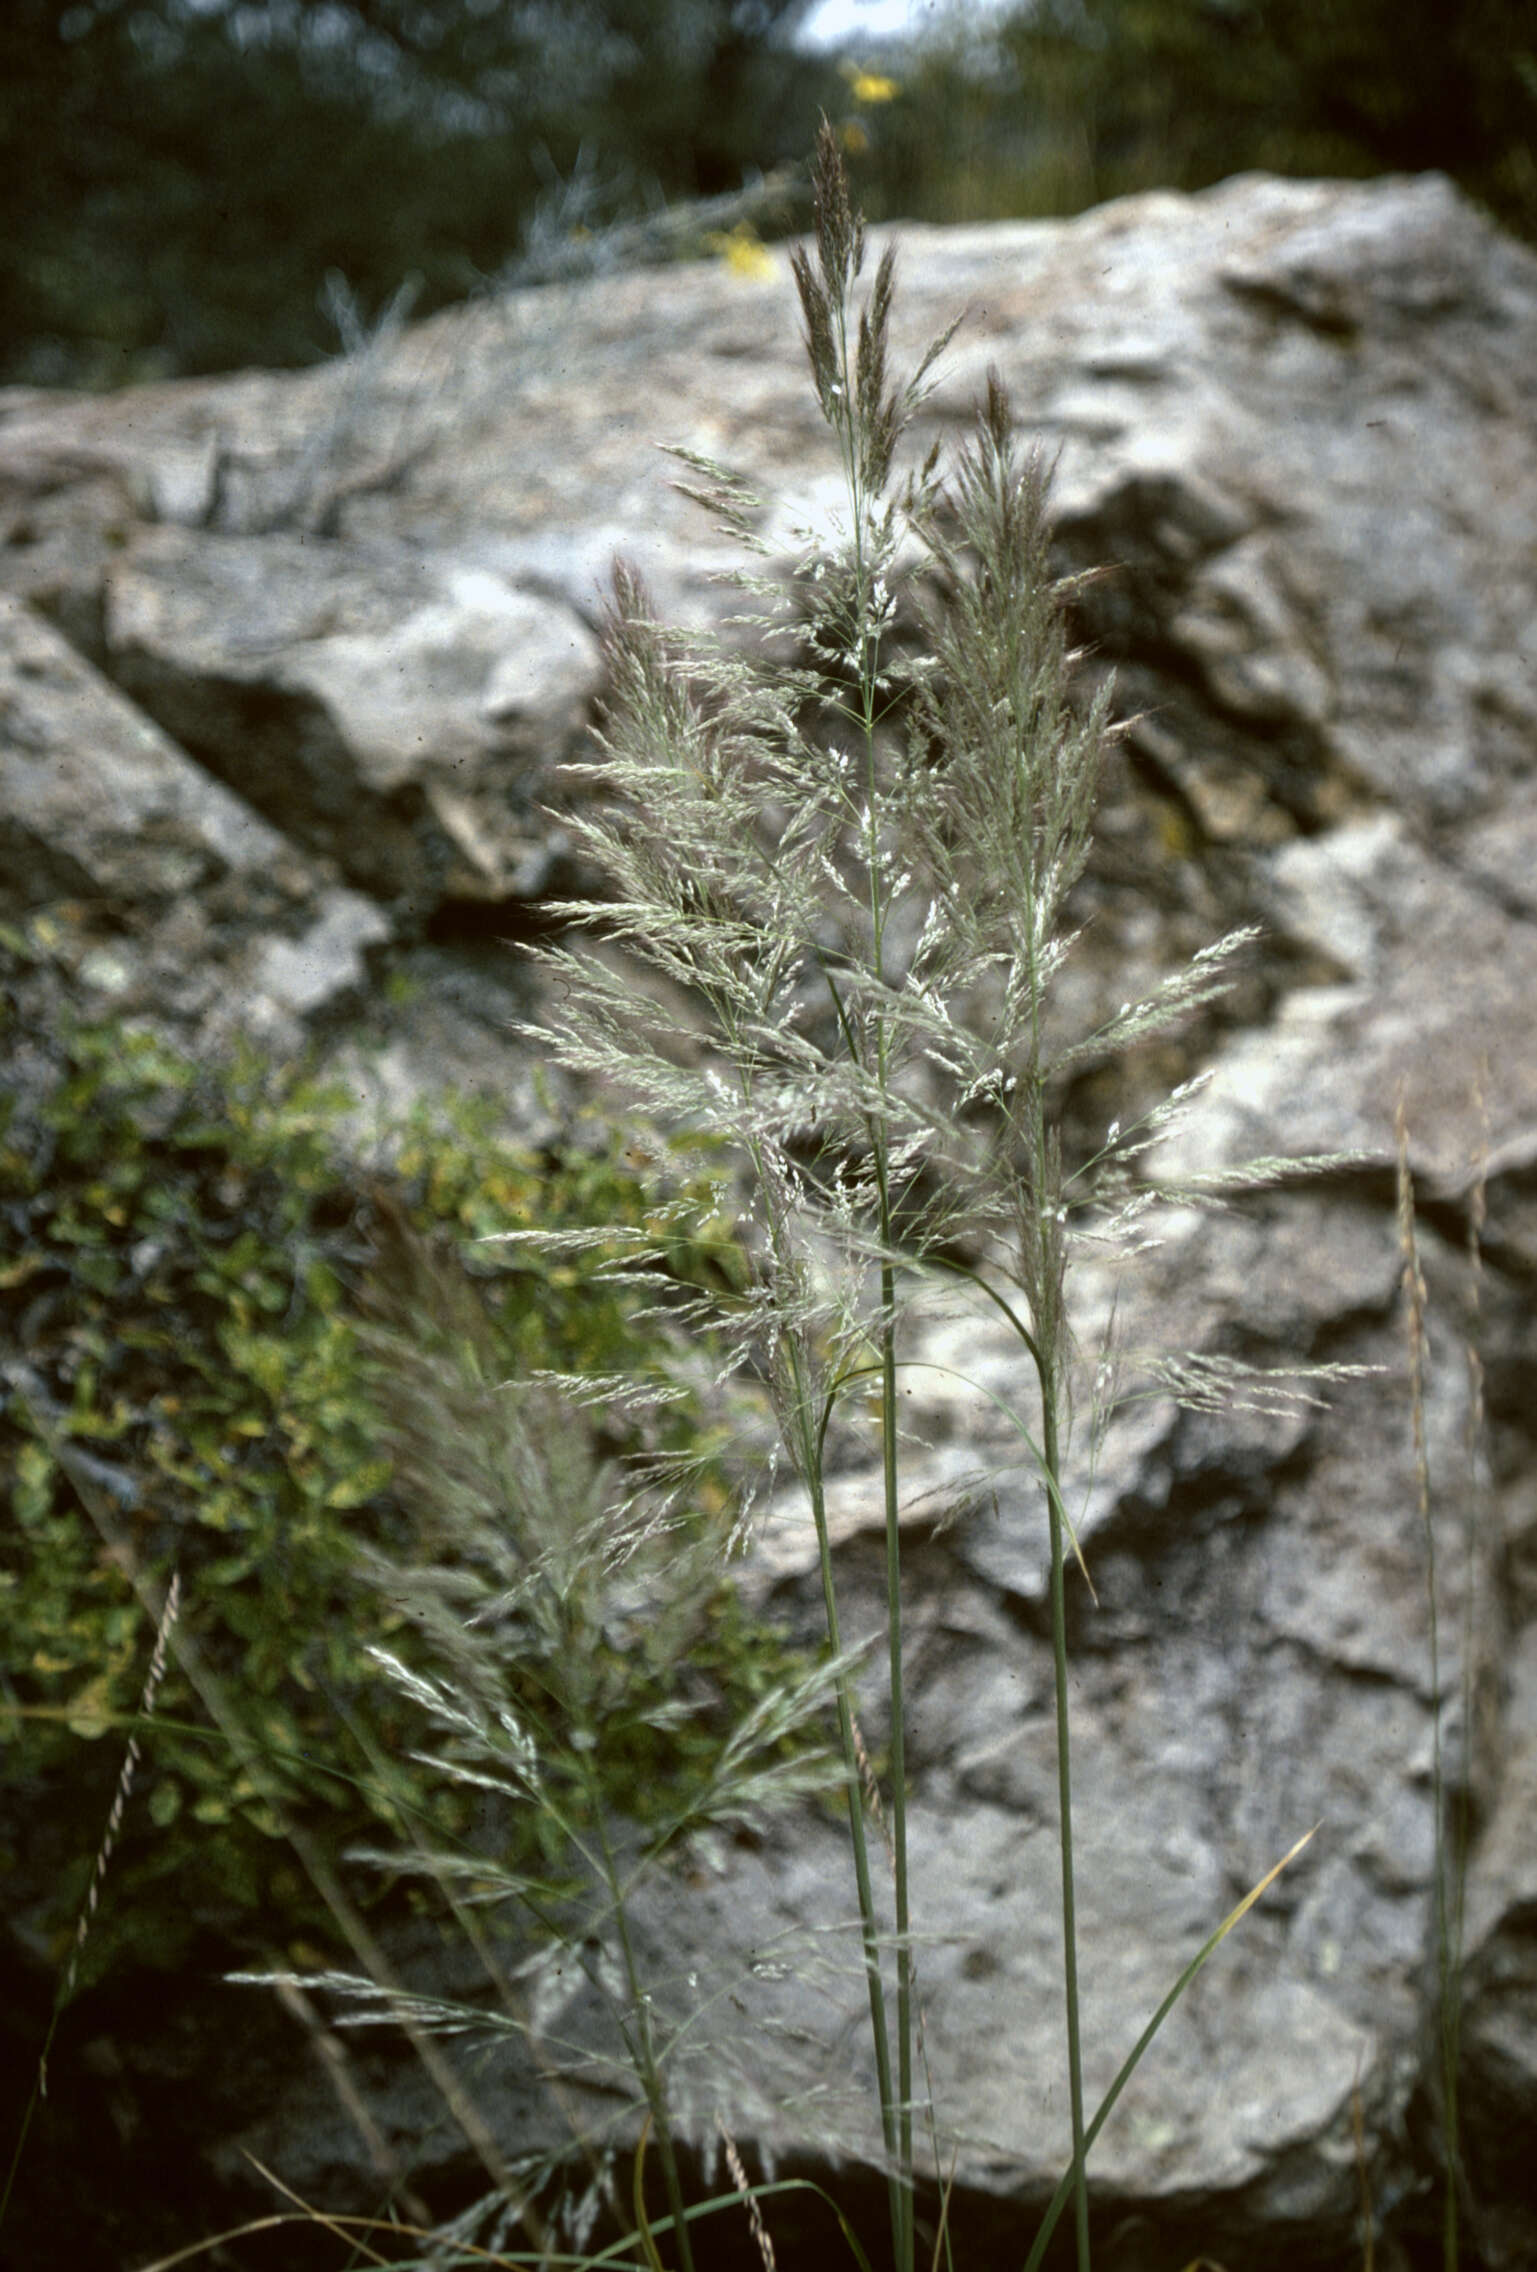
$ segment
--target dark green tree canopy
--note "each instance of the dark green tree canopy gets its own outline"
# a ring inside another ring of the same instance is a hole
[[[419,310],[461,297],[518,251],[521,221],[550,189],[585,165],[617,209],[715,193],[800,154],[809,142],[830,71],[788,44],[808,1],[802,0],[373,0],[10,0],[0,113],[0,329],[12,345],[6,377],[103,384],[150,374],[312,360],[337,345],[316,306],[325,273],[340,270],[365,309],[384,305],[408,275],[420,278]]]
[[[878,186],[865,192],[868,209],[940,219],[1076,211],[1114,196],[1158,185],[1195,190],[1245,169],[1328,178],[1443,169],[1509,228],[1537,239],[1537,16],[1528,0],[1197,0],[1027,0],[980,40],[965,34],[929,52],[876,154]]]
[[[802,156],[824,111],[837,127],[870,218],[956,220],[1069,211],[1150,185],[1197,189],[1241,169],[1338,176],[1442,167],[1509,227],[1537,239],[1537,32],[1529,0],[1029,0],[980,37],[958,11],[953,37],[865,72],[793,45],[812,0],[6,0],[0,126],[0,378],[103,386],[157,374],[313,361],[339,345],[320,303],[327,274],[345,277],[352,307],[371,316],[411,279],[423,314],[496,278],[532,237],[559,240],[674,200],[711,197]]]

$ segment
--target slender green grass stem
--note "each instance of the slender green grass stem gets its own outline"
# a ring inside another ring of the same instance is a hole
[[[1433,1916],[1437,1963],[1436,2023],[1445,2177],[1442,2208],[1442,2257],[1444,2272],[1457,2272],[1460,2245],[1458,2071],[1459,2066],[1462,1853],[1449,1819],[1441,1729],[1441,1669],[1438,1567],[1426,1422],[1426,1287],[1418,1252],[1405,1094],[1401,1086],[1396,1111],[1398,1226],[1405,1292],[1412,1443],[1419,1513],[1425,1541],[1432,1725],[1432,1802],[1435,1832]],[[1464,1743],[1468,1742],[1469,1659],[1465,1646],[1463,1663]],[[1449,1894],[1449,1878],[1459,1881],[1455,1902]],[[1476,1227],[1472,1233],[1476,1272]]]
[[[899,2243],[903,2220],[903,2191],[900,2181],[897,2114],[892,2082],[888,2020],[880,1952],[880,1923],[875,1904],[864,1816],[865,1801],[851,1680],[845,1669],[836,1674],[835,1694],[867,1985],[894,2246]],[[808,1492],[817,1542],[826,1635],[834,1664],[843,1666],[843,1651],[824,1487],[824,1448],[831,1401],[824,1408],[819,1425],[812,1420],[813,1402],[803,1361],[792,1339],[788,1354],[793,1396],[793,1449]],[[770,1187],[757,1145],[749,1146],[761,1189]],[[845,1035],[849,1030],[835,983],[827,973],[829,989]],[[770,1227],[776,1248],[780,1242],[779,1229]]]
[[[880,1249],[880,1348],[883,1492],[886,1554],[892,1849],[897,1976],[897,2152],[898,2214],[894,2229],[895,2272],[914,2272],[913,2142],[913,1996],[908,1877],[899,1474],[896,1369],[896,1278],[890,1259],[894,1232],[885,1128],[878,1119],[870,1121],[869,1136],[877,1190]],[[875,653],[865,644],[862,691],[868,779],[868,869],[872,924],[872,959],[876,980],[884,979],[884,905],[881,897],[877,778],[874,744]],[[887,1075],[887,1038],[884,1020],[878,1024],[875,1042],[876,1074],[883,1094]]]
[[[635,2019],[632,2053],[651,2116],[682,2272],[694,2272],[692,2249],[685,2214],[685,2205],[660,2067],[655,2051],[649,1999],[645,1992],[630,1933],[626,1899],[591,1766],[591,1752],[585,1752],[604,1871],[619,1940],[629,1996]]]
[[[894,1296],[894,1274],[889,1264],[882,1264],[882,1381],[883,1467],[885,1504],[894,1902],[897,1955],[898,2143],[902,2209],[897,2258],[900,2272],[912,2272],[914,2245],[913,2204],[913,1992],[908,1883],[900,1535],[898,1481]],[[883,1223],[883,1242],[890,1234]]]
[[[1308,1846],[1320,1826],[1315,1824],[1250,1888],[1188,1962],[1147,2023],[1088,2124],[1084,2137],[1085,2152],[1091,2149],[1170,2013],[1219,1947],[1277,1879]],[[1024,2272],[1039,2272],[1061,2213],[1070,2195],[1074,2193],[1083,2161],[1075,2155],[1057,2187],[1039,2227],[1024,2266]]]
[[[877,2025],[877,2057],[887,2069],[882,2094],[888,2154],[896,2152],[892,2211],[895,2272],[914,2272],[913,2141],[913,1996],[907,1852],[895,1331],[895,1274],[889,1260],[881,1264],[880,1331],[892,1804],[892,1836],[897,1978],[897,2089],[894,2139],[890,2122],[890,2054],[883,2018]],[[836,319],[845,408],[838,429],[850,499],[855,563],[855,652],[866,776],[865,861],[871,924],[871,968],[878,984],[884,981],[884,935],[887,906],[882,893],[879,779],[875,733],[881,636],[866,545],[869,504],[854,417],[856,386],[844,305],[840,302]],[[888,1255],[893,1241],[885,1127],[877,1117],[868,1126],[878,1197],[881,1248]],[[889,1063],[885,1019],[877,1016],[872,1052],[879,1089],[884,1093]]]
[[[903,2194],[898,2157],[898,2129],[892,2083],[888,2021],[880,1957],[880,1931],[873,1890],[864,1817],[865,1800],[851,1683],[847,1671],[838,1671],[835,1694],[847,1798],[883,2140],[888,2170],[888,2196],[894,2249],[898,2246],[903,2224]],[[830,1403],[818,1428],[810,1426],[810,1408],[800,1364],[792,1358],[799,1429],[798,1449],[810,1499],[816,1537],[828,1644],[834,1663],[843,1664],[843,1652],[825,1497],[823,1454]]]
[[[1032,1049],[1022,1125],[1027,1138],[1036,1221],[1031,1298],[1033,1337],[1027,1337],[1037,1373],[1042,1401],[1042,1466],[1048,1518],[1052,1639],[1059,1798],[1059,1840],[1064,1993],[1074,2177],[1073,2202],[1077,2272],[1091,2272],[1077,1950],[1068,1660],[1067,1656],[1065,1526],[1061,1487],[1061,1413],[1058,1364],[1066,1340],[1061,1308],[1060,1214],[1042,1073],[1042,1010],[1046,987],[1037,961],[1038,915],[1035,901],[1036,875],[1031,868],[1022,916],[1027,950],[1027,990]]]
[[[875,1907],[864,1818],[864,1793],[859,1761],[851,1687],[847,1675],[840,1672],[836,1685],[836,1702],[847,1783],[850,1830],[859,1906],[884,2144],[888,2163],[888,2187],[894,2249],[899,2242],[903,2224],[903,2195],[898,2158],[898,2127],[891,2072],[888,2023],[880,1959],[879,1923]],[[835,1660],[841,1659],[842,1651],[820,1461],[808,1469],[813,1517],[817,1536],[829,1647]]]
[[[1091,2260],[1089,2228],[1076,1937],[1076,1902],[1071,1810],[1072,1789],[1066,1625],[1064,1528],[1060,1504],[1057,1393],[1053,1369],[1048,1363],[1039,1365],[1043,1408],[1042,1446],[1045,1460],[1051,1567],[1051,1601],[1060,1821],[1061,1903],[1070,2107],[1075,2174],[1075,2237],[1078,2272],[1089,2272]]]

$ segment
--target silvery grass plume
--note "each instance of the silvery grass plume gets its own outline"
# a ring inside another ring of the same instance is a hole
[[[1077,1365],[1065,1295],[1070,1256],[1082,1239],[1137,1253],[1163,1204],[1223,1200],[1326,1162],[1255,1161],[1192,1188],[1158,1181],[1153,1151],[1193,1106],[1195,1084],[1069,1165],[1054,1112],[1066,1073],[1132,1049],[1220,995],[1251,933],[1238,930],[1093,1032],[1062,1039],[1048,1014],[1055,981],[1074,948],[1071,896],[1089,855],[1098,780],[1117,733],[1108,684],[1084,707],[1076,698],[1063,586],[1050,573],[1047,467],[1021,439],[1005,389],[990,376],[971,439],[946,480],[935,455],[899,483],[895,453],[949,332],[900,386],[887,373],[895,255],[884,252],[862,308],[854,297],[866,250],[834,136],[824,127],[814,164],[815,247],[792,252],[813,385],[842,466],[846,504],[831,533],[809,533],[789,585],[751,565],[738,575],[762,653],[666,629],[633,570],[616,565],[605,641],[611,693],[598,762],[571,770],[606,795],[605,810],[569,826],[608,877],[610,897],[556,910],[595,941],[541,953],[565,998],[535,1037],[569,1069],[621,1092],[652,1119],[724,1138],[749,1190],[753,1281],[736,1297],[699,1296],[697,1314],[724,1332],[733,1365],[764,1386],[817,1532],[898,2272],[912,2272],[916,2006],[907,1866],[897,1383],[912,1318],[933,1287],[960,1288],[1006,1317],[1037,1381],[1039,1421],[1018,1420],[1041,1476],[1051,1561],[1067,2059],[1074,2156],[1031,2262],[1071,2196],[1080,2267],[1090,2262],[1085,2154],[1153,2030],[1147,2030],[1093,2121],[1085,2120],[1079,2044],[1065,1604],[1070,1518],[1061,1487]],[[843,1648],[823,1485],[829,1428],[876,1389],[886,1515],[892,1927],[887,1931],[870,1870],[851,1669]],[[1199,1400],[1309,1393],[1305,1369],[1274,1377],[1170,1356],[1158,1384]],[[762,561],[758,501],[728,469],[683,451],[690,493]],[[614,1262],[611,1233],[597,1232],[608,1274],[650,1283],[666,1237]],[[1259,1889],[1220,1928],[1161,2008],[1157,2022]]]
[[[373,1282],[365,1338],[380,1395],[381,1436],[410,1526],[404,1546],[360,1548],[359,1566],[397,1640],[369,1651],[422,1733],[407,1760],[460,1798],[471,1825],[459,1841],[422,1829],[412,1804],[421,1784],[356,1724],[381,1790],[394,1796],[403,1843],[355,1850],[349,1860],[434,1888],[485,1975],[473,1996],[423,1992],[377,1972],[239,1973],[233,1979],[319,1999],[342,2030],[387,2026],[458,2057],[461,2087],[500,2094],[534,2070],[568,2128],[548,2146],[502,2159],[497,2189],[436,2238],[434,2262],[472,2261],[493,2233],[521,2227],[538,2247],[582,2244],[600,2210],[619,2211],[619,2153],[641,2117],[661,2168],[684,2272],[691,2258],[674,2139],[679,2109],[759,2124],[767,2108],[720,2008],[744,1983],[642,1973],[634,1911],[668,1857],[835,1789],[836,1763],[811,1738],[847,1665],[813,1666],[770,1687],[721,1735],[717,1688],[688,1665],[720,1594],[719,1560],[649,1495],[628,1494],[596,1454],[590,1430],[546,1381],[493,1379],[494,1343],[472,1282],[453,1253],[417,1235],[397,1209],[384,1209],[389,1265]],[[647,1786],[646,1761],[667,1746],[690,1746],[699,1765],[676,1786]],[[624,1761],[635,1803],[623,1809],[603,1758]]]

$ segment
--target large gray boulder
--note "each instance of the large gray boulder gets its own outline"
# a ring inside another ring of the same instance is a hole
[[[1359,2264],[1361,2179],[1399,2240],[1435,2228],[1431,1733],[1456,1763],[1463,1693],[1473,1697],[1462,2079],[1471,2240],[1491,2268],[1537,2261],[1521,2137],[1537,2136],[1537,1956],[1533,1947],[1537,1542],[1530,1290],[1537,1271],[1537,635],[1537,265],[1437,177],[1338,186],[1244,177],[1192,198],[1149,194],[1065,222],[902,230],[896,342],[908,356],[968,304],[916,440],[957,430],[991,363],[1052,451],[1063,565],[1112,570],[1081,595],[1083,629],[1139,717],[1107,792],[1063,1014],[1092,1022],[1229,924],[1258,918],[1269,939],[1228,1010],[1158,1073],[1217,1066],[1178,1142],[1180,1166],[1348,1147],[1359,1166],[1222,1217],[1180,1219],[1119,1298],[1132,1346],[1382,1367],[1289,1414],[1134,1406],[1084,1485],[1084,1543],[1100,1599],[1073,1603],[1088,2082],[1102,2088],[1174,1973],[1242,1892],[1315,1822],[1313,1843],[1196,1985],[1094,2154],[1113,2263]],[[0,395],[5,725],[0,726],[0,890],[11,915],[46,912],[72,985],[216,1042],[234,1014],[268,1034],[316,1033],[362,1088],[397,1096],[466,1073],[532,1118],[528,1053],[505,1029],[541,996],[498,942],[583,880],[547,807],[601,697],[601,579],[616,548],[639,562],[667,615],[705,624],[739,604],[714,579],[725,557],[655,446],[674,441],[742,467],[785,559],[838,490],[806,377],[787,263],[761,281],[709,266],[548,288],[434,318],[354,368],[173,384],[100,401]],[[911,1588],[915,1890],[927,2039],[959,2233],[1019,2254],[1063,2159],[1043,1512],[990,1403],[938,1373],[915,1375]],[[747,2149],[822,2171],[830,2138],[856,2168],[874,2140],[856,2096],[861,1981],[835,1958],[853,1894],[835,1833],[812,1820],[658,1898],[637,1923],[675,2002],[726,1973],[780,2030],[744,2082],[739,2026],[698,2023],[700,2092],[716,2077]],[[1430,1684],[1426,1549],[1407,1409],[1391,1161],[1403,1083],[1432,1303],[1428,1436],[1440,1591],[1441,1693]],[[300,2188],[346,2158],[322,2093],[295,2077],[239,2138]],[[833,1496],[849,1631],[876,1623],[879,1477],[849,1444]],[[750,1598],[812,1632],[817,1588],[802,1510],[781,1500],[742,1574]],[[915,1352],[1028,1404],[1019,1353],[983,1322],[934,1317]],[[1476,1188],[1489,1204],[1476,1316],[1464,1240]],[[380,2117],[406,2152],[423,2111],[402,2079]],[[1472,1453],[1466,1341],[1477,1335],[1488,1391]],[[1090,1344],[1110,1294],[1087,1266],[1074,1296]],[[1127,1102],[1096,1079],[1068,1107],[1107,1120]],[[816,1993],[775,1975],[814,1945]],[[523,2131],[548,2129],[549,2106],[520,2083]],[[403,970],[423,985],[408,1011],[380,983]]]

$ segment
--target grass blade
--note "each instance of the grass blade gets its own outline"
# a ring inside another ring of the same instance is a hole
[[[1145,2027],[1087,2127],[1083,2146],[1087,2154],[1151,2043],[1174,2006],[1222,1942],[1316,1834],[1319,1825],[1314,1824],[1236,1905],[1182,1972]],[[1078,2169],[1075,2159],[1061,2178],[1025,2264],[1024,2272],[1038,2272],[1057,2222],[1075,2187]]]

